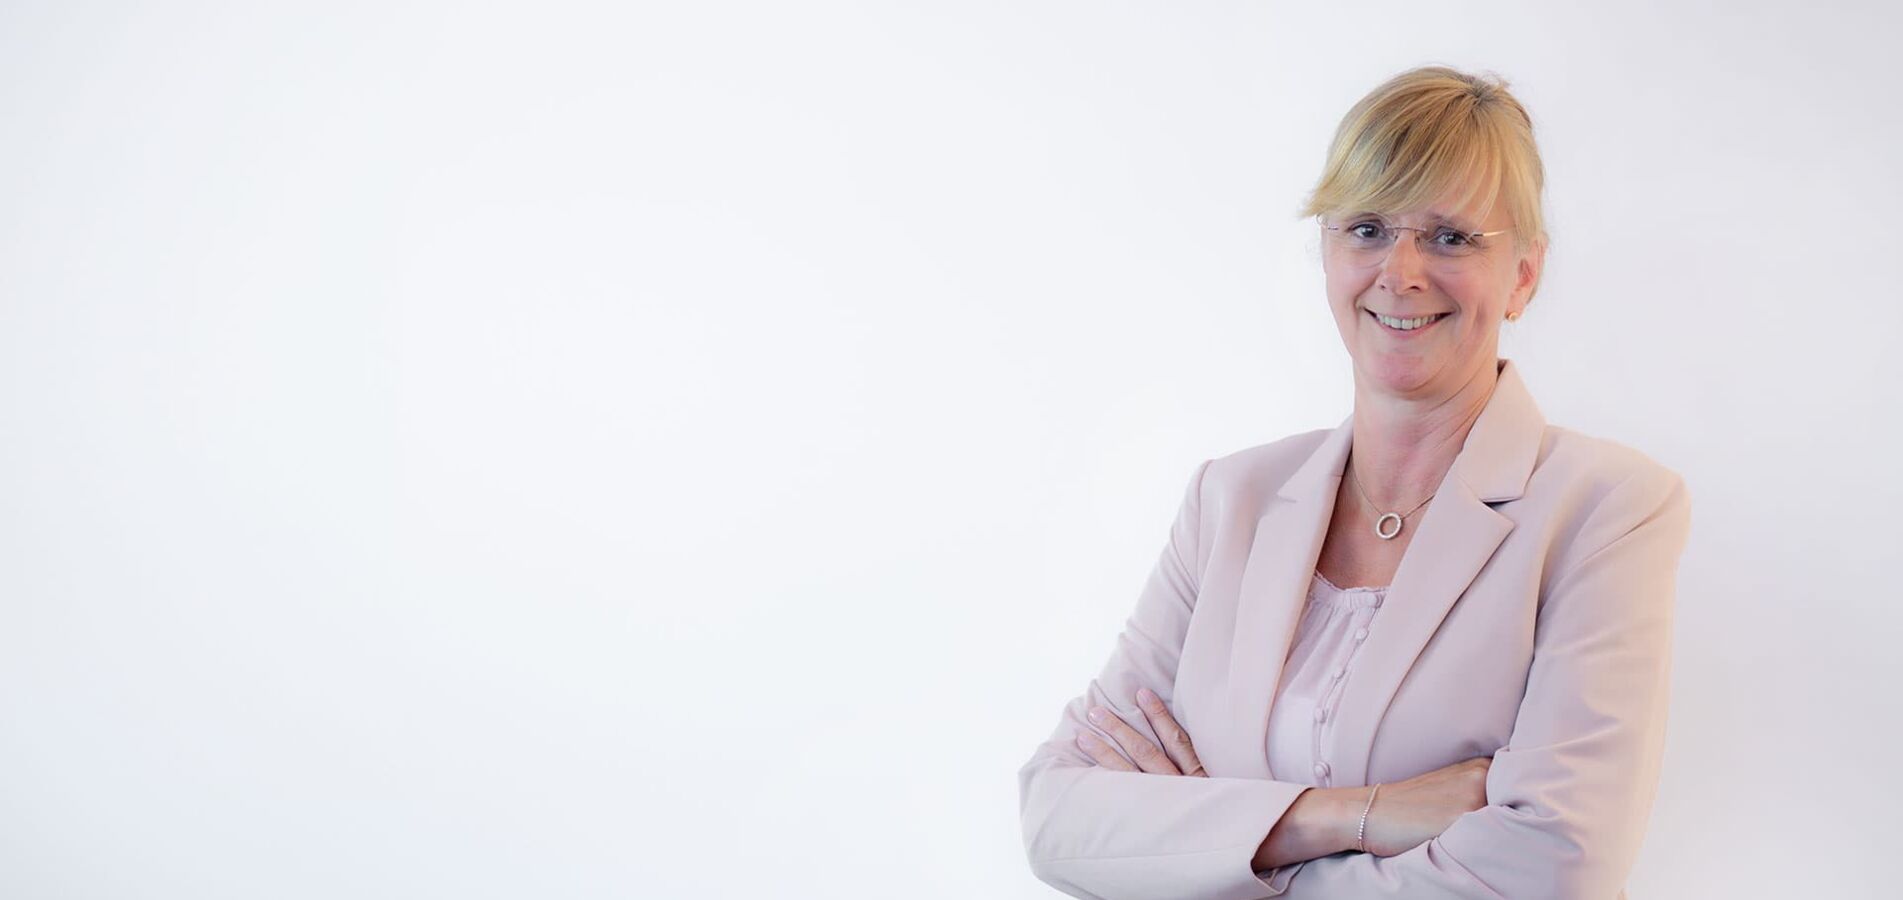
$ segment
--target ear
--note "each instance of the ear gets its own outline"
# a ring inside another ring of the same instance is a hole
[[[1546,240],[1542,238],[1533,243],[1518,259],[1516,266],[1516,281],[1509,299],[1508,312],[1522,313],[1537,289],[1542,275],[1546,249]]]

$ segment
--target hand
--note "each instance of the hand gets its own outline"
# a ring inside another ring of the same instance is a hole
[[[1405,780],[1382,785],[1368,811],[1364,840],[1368,852],[1378,856],[1394,856],[1439,836],[1460,816],[1487,806],[1486,785],[1492,757],[1476,757]],[[1356,788],[1365,806],[1368,790]],[[1359,823],[1361,806],[1355,808],[1355,824]]]
[[[1078,735],[1077,745],[1101,767],[1123,771],[1141,771],[1154,774],[1208,777],[1194,750],[1188,733],[1175,720],[1159,697],[1146,688],[1140,688],[1135,701],[1156,733],[1165,743],[1165,748],[1159,748],[1110,710],[1094,706],[1090,711],[1093,722],[1110,734],[1136,764],[1135,768],[1110,745],[1088,730]]]

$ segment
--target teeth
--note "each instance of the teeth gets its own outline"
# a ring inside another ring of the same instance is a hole
[[[1412,330],[1439,318],[1444,314],[1423,317],[1404,319],[1393,318],[1374,313],[1375,317],[1384,324],[1399,330]]]

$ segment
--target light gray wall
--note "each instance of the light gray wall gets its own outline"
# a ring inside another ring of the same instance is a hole
[[[1873,896],[1884,852],[1879,800],[1895,797],[1896,558],[1899,369],[1897,12],[1877,4],[1578,4],[961,3],[104,5],[60,2],[0,7],[0,894],[20,898],[649,897],[1048,897],[1021,858],[1013,774],[1107,654],[1162,540],[1184,481],[1198,460],[1340,420],[1349,404],[1349,366],[1324,305],[1312,228],[1292,216],[1347,105],[1390,73],[1428,61],[1502,73],[1535,114],[1549,169],[1553,249],[1542,293],[1505,341],[1551,421],[1634,445],[1688,476],[1696,519],[1680,582],[1676,693],[1665,777],[1633,897]]]

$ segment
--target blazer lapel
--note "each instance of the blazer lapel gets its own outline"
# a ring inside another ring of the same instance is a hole
[[[1307,587],[1318,562],[1352,436],[1352,415],[1327,435],[1300,468],[1282,486],[1258,522],[1240,582],[1237,618],[1230,658],[1230,720],[1238,724],[1251,777],[1270,778],[1266,742],[1270,710],[1306,596]]]
[[[1448,612],[1513,528],[1513,522],[1488,504],[1521,497],[1537,456],[1546,423],[1510,360],[1499,361],[1497,385],[1420,521],[1384,602],[1344,684],[1329,755],[1334,785],[1362,785],[1378,724],[1403,679]],[[1282,488],[1260,521],[1242,578],[1230,683],[1232,721],[1248,724],[1241,729],[1262,777],[1274,777],[1267,767],[1266,744],[1269,711],[1319,557],[1352,441],[1352,414],[1331,432]]]

